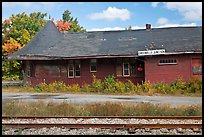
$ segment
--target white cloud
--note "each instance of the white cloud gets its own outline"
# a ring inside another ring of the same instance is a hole
[[[166,18],[161,17],[161,18],[158,19],[157,22],[158,25],[166,24],[170,21]]]
[[[102,11],[102,12],[93,13],[89,15],[89,18],[92,20],[112,20],[119,19],[123,21],[130,19],[131,14],[130,11],[129,11],[126,9],[119,9],[115,7],[108,7],[107,9]]]
[[[151,3],[152,7],[156,8],[158,6],[159,2],[153,2]]]
[[[174,10],[178,10],[180,14],[181,13],[183,15],[185,20],[192,21],[202,20],[202,2],[168,2],[164,3],[167,9]]]

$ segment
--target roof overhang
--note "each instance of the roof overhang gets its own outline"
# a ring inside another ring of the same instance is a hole
[[[137,54],[127,55],[101,55],[85,56],[78,56],[66,57],[52,56],[36,55],[23,55],[15,57],[9,57],[4,59],[7,60],[23,60],[21,61],[26,60],[59,60],[66,59],[64,60],[69,59],[85,59],[98,58],[96,59],[103,58],[118,58],[135,57],[145,57],[149,56],[168,55],[185,54],[202,54],[202,52],[167,52],[164,54],[150,55],[138,56]]]

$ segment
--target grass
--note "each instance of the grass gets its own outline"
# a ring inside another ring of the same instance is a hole
[[[77,104],[65,102],[61,103],[55,103],[51,102],[47,103],[41,101],[41,102],[24,103],[20,102],[15,102],[11,100],[8,102],[3,102],[2,105],[2,116],[7,116],[5,115],[14,116],[201,116],[202,114],[202,105],[190,105],[192,106],[187,105],[173,106],[166,104],[161,105],[156,104],[144,103],[127,103],[109,102],[99,103],[81,104]]]

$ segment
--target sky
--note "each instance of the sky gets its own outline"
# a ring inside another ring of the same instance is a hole
[[[13,14],[18,14],[24,12],[28,14],[35,12],[40,12],[49,14],[45,19],[49,19],[49,15],[56,21],[62,19],[62,15],[65,10],[69,10],[71,12],[71,16],[78,19],[79,25],[86,29],[88,31],[98,31],[119,30],[123,30],[130,26],[134,29],[144,29],[147,23],[151,24],[152,28],[176,27],[189,26],[202,26],[202,2],[2,2],[2,20],[9,18]]]

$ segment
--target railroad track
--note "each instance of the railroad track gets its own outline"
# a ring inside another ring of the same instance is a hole
[[[54,117],[50,116],[48,117],[42,116],[44,117],[38,117],[36,116],[32,117],[18,116],[20,117],[8,116],[2,116],[2,120],[19,120],[33,120],[42,119],[46,121],[42,123],[25,123],[19,122],[15,123],[11,122],[2,122],[2,126],[10,128],[34,128],[53,127],[64,127],[72,129],[87,128],[99,128],[124,129],[136,129],[146,128],[155,129],[166,128],[171,129],[182,128],[187,129],[193,128],[197,128],[202,129],[202,117],[198,116],[80,116]],[[112,124],[88,123],[46,123],[47,118],[48,119],[65,119],[63,118],[68,119],[141,119],[150,120],[154,119],[165,120],[200,120],[201,122],[197,123],[187,123],[189,124],[177,123],[170,124],[166,123],[152,124],[140,123],[134,124],[126,123],[118,124],[116,123]]]

